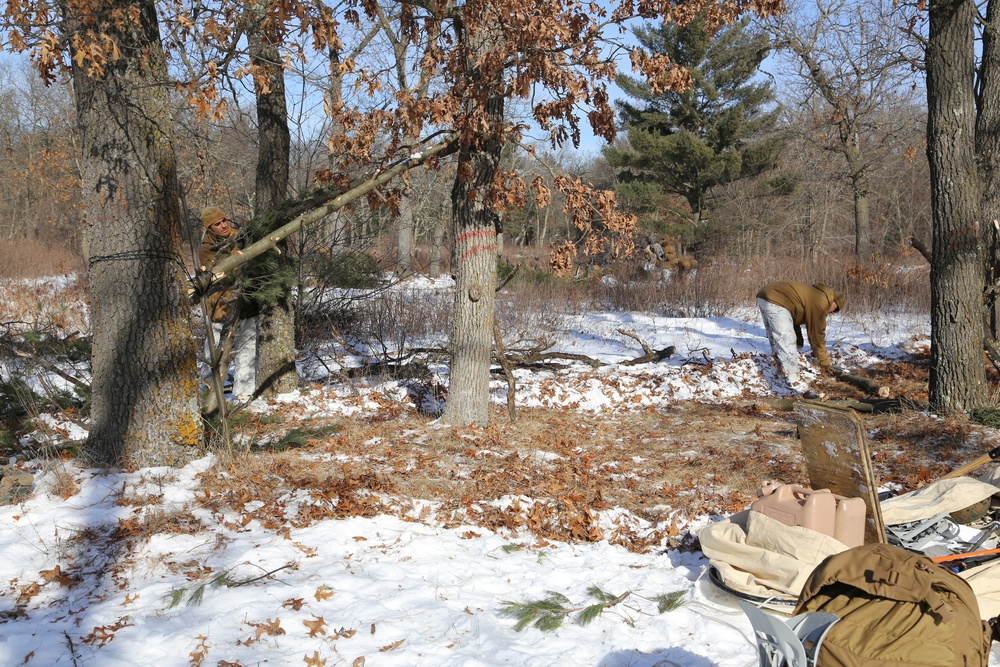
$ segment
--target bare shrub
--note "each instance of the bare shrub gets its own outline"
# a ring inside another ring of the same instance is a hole
[[[537,340],[558,329],[562,316],[578,314],[586,310],[590,302],[589,287],[586,283],[558,277],[552,274],[534,270],[522,271],[497,294],[497,315],[503,335],[508,344],[516,344],[516,341]]]
[[[606,309],[626,311],[655,312],[678,317],[727,317],[748,304],[748,293],[752,296],[759,288],[757,275],[747,270],[745,266],[735,264],[727,260],[720,260],[686,273],[672,272],[643,266],[619,268],[614,280],[603,280],[597,288],[597,299]]]
[[[353,337],[358,338],[371,353],[382,359],[392,358],[413,347],[425,347],[439,342],[450,330],[451,295],[436,290],[402,289],[397,288],[376,293],[373,297],[357,303],[358,329],[351,333]]]
[[[0,321],[13,330],[51,331],[55,335],[89,334],[88,301],[85,274],[73,274],[49,279],[0,279]]]

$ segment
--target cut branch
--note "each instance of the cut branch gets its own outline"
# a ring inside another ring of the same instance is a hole
[[[432,159],[450,154],[457,146],[454,134],[449,133],[444,140],[397,162],[389,168],[353,182],[350,188],[343,192],[326,189],[318,191],[284,212],[282,217],[291,220],[262,239],[237,252],[231,254],[213,266],[209,272],[198,273],[191,281],[196,294],[203,294],[215,282],[221,279],[229,272],[272,249],[281,241],[302,228],[318,222],[403,173]]]
[[[830,370],[834,377],[838,380],[854,387],[860,389],[870,396],[876,396],[880,398],[888,398],[890,393],[889,388],[878,384],[870,379],[837,366],[832,366]]]

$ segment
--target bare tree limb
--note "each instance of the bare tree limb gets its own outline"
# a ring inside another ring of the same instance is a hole
[[[653,352],[646,342],[633,332],[621,329],[617,329],[616,332],[637,341],[641,346],[643,350],[646,355],[652,355]]]

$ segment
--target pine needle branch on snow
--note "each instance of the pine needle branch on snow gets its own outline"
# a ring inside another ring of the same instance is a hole
[[[570,600],[558,592],[549,591],[544,599],[521,603],[510,601],[504,601],[501,606],[500,614],[506,617],[518,619],[514,629],[519,632],[531,624],[543,631],[550,631],[560,627],[565,617],[577,610],[564,606],[570,604]]]
[[[633,596],[657,602],[657,614],[678,609],[684,602],[685,591],[678,591],[649,598],[638,595],[631,591],[616,595],[605,591],[596,585],[591,585],[586,592],[590,597],[596,599],[595,603],[583,606],[575,605],[563,594],[548,590],[545,598],[538,600],[530,600],[525,602],[503,601],[499,615],[518,620],[513,629],[519,632],[531,625],[543,631],[548,631],[558,629],[567,617],[577,613],[576,620],[582,627],[588,625],[606,611],[614,609]],[[626,612],[622,617],[625,622],[631,625],[634,621]]]
[[[185,588],[174,589],[169,596],[168,608],[172,609],[177,606],[187,598],[187,603],[197,605],[201,603],[206,589],[223,587],[232,588],[248,585],[262,579],[269,578],[278,571],[294,567],[293,563],[286,564],[257,576],[244,579],[233,579],[230,574],[234,568],[215,574],[191,589]]]

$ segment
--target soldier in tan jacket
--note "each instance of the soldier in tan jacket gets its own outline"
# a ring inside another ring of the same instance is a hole
[[[233,395],[241,402],[250,401],[257,388],[257,336],[258,320],[254,311],[244,305],[236,303],[238,296],[223,286],[210,293],[206,299],[213,331],[217,341],[222,337],[224,324],[235,328],[232,350],[234,365]],[[239,248],[239,230],[218,206],[207,206],[201,216],[205,234],[199,253],[200,270],[211,270],[213,265]],[[206,342],[206,358],[210,358],[207,340]],[[202,375],[207,379],[210,368]],[[229,312],[235,307],[238,312]],[[222,369],[224,376],[228,369]]]
[[[757,300],[771,347],[788,382],[794,384],[800,381],[798,349],[804,344],[800,326],[805,325],[813,356],[824,371],[832,366],[826,346],[825,335],[828,315],[841,310],[844,303],[844,295],[819,282],[813,285],[792,281],[779,281],[765,286],[757,293]]]

